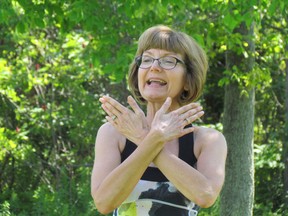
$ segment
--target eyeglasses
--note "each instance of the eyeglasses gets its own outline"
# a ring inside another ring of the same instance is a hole
[[[135,61],[136,63],[139,68],[146,69],[152,66],[155,60],[157,60],[159,65],[161,68],[169,70],[175,68],[178,62],[184,64],[184,62],[177,58],[176,57],[168,56],[161,57],[157,59],[154,58],[149,56],[143,55],[144,56],[139,56],[135,58]]]

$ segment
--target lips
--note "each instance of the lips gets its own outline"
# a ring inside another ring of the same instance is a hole
[[[159,79],[149,79],[147,82],[148,85],[155,84],[163,86],[167,84],[168,83],[163,80]]]

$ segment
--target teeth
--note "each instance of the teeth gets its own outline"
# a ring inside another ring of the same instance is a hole
[[[153,79],[149,79],[151,80],[148,80],[148,84],[151,84],[151,82],[158,82],[162,84],[166,84],[166,82],[162,80]]]

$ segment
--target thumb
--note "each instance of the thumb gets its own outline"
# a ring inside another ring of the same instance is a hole
[[[143,113],[142,109],[141,109],[135,100],[132,96],[128,96],[127,101],[129,105],[130,105],[132,109],[136,114]]]
[[[167,98],[162,106],[159,111],[162,113],[166,113],[171,105],[172,101],[171,97],[167,97]]]

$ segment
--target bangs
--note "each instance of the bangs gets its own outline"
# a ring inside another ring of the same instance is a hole
[[[140,55],[145,51],[151,49],[160,49],[164,50],[181,54],[183,54],[183,47],[181,41],[181,34],[176,33],[178,32],[171,31],[171,29],[166,27],[156,27],[158,28],[154,28],[148,29],[140,38],[139,37],[137,54]]]

